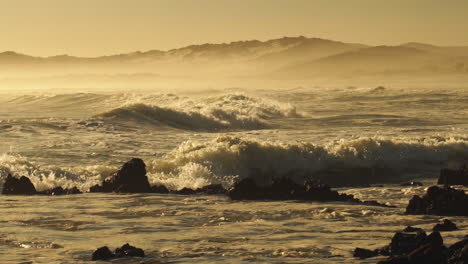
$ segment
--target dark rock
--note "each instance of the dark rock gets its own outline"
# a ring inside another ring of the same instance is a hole
[[[8,175],[3,186],[2,194],[7,195],[32,195],[36,194],[36,190],[34,186],[28,177],[23,176],[18,179],[18,178],[14,177],[10,174],[8,174]]]
[[[468,170],[465,164],[463,167],[457,170],[447,169],[443,169],[440,171],[440,175],[438,179],[438,184],[451,185],[463,185],[468,186]]]
[[[410,200],[406,210],[406,214],[414,214],[418,215],[422,214],[456,216],[468,216],[468,197],[463,190],[457,190],[448,186],[441,188],[437,186],[433,186],[428,189],[426,194],[423,197],[415,196]]]
[[[379,260],[378,264],[417,264],[415,263],[410,263],[407,256],[405,255],[403,256],[393,256],[386,260],[380,261]]]
[[[99,248],[93,252],[92,257],[92,261],[103,260],[108,260],[114,258],[115,258],[115,256],[110,250],[107,246],[106,246]]]
[[[424,230],[420,228],[409,226],[408,226],[402,231],[405,232],[424,232]]]
[[[155,186],[151,186],[151,193],[154,193],[165,194],[169,193],[169,190],[163,185],[153,185]]]
[[[402,255],[407,254],[412,251],[416,249],[422,245],[426,243],[427,236],[424,232],[412,233],[407,233],[397,232],[393,237],[389,246],[388,250],[390,255]]]
[[[362,259],[371,258],[376,256],[379,254],[378,251],[374,250],[372,250],[361,248],[356,248],[354,251],[353,256]]]
[[[228,195],[231,199],[236,200],[253,200],[264,199],[264,193],[261,187],[258,186],[252,178],[245,178],[234,184],[233,188],[228,192]]]
[[[184,195],[195,195],[196,193],[196,191],[192,189],[185,187],[183,189],[176,191],[172,192],[175,194]]]
[[[447,249],[442,245],[427,244],[422,246],[421,246],[408,254],[407,256],[410,263],[419,264],[437,264],[446,263],[447,259]]]
[[[208,194],[224,194],[227,192],[225,188],[220,184],[211,184],[206,186],[205,186],[196,190],[197,193]]]
[[[115,250],[115,254],[111,252],[109,248],[106,246],[97,249],[92,255],[92,259],[93,261],[100,260],[108,260],[116,258],[133,257],[145,257],[145,254],[143,250],[130,245],[128,243],[121,246],[123,247],[118,248]]]
[[[448,260],[448,264],[468,264],[468,244],[465,244],[464,247],[461,248],[457,250],[452,253]]]
[[[82,192],[76,187],[74,187],[70,189],[63,189],[63,188],[59,186],[51,189],[39,192],[37,193],[39,194],[55,196],[60,195],[81,194]]]
[[[288,178],[281,178],[273,180],[270,186],[264,187],[259,187],[252,178],[246,178],[234,184],[232,189],[228,193],[229,197],[234,200],[289,200],[312,201],[339,201],[348,202],[365,205],[389,207],[389,206],[373,201],[361,201],[353,196],[343,193],[339,193],[333,190],[327,185],[314,181],[308,181],[301,185]]]
[[[120,170],[115,173],[109,178],[103,181],[101,185],[96,185],[90,188],[90,192],[106,192],[129,193],[147,193],[151,192],[151,187],[148,181],[146,174],[146,166],[142,159],[134,158],[124,164]]]
[[[145,257],[145,254],[143,250],[130,245],[128,244],[129,243],[125,244],[121,247],[116,249],[115,252],[115,254],[117,258],[128,257]]]
[[[433,227],[433,231],[439,231],[437,232],[448,231],[453,231],[458,229],[456,225],[457,224],[455,224],[449,220],[448,219],[444,219],[442,223],[439,223],[437,224]]]
[[[412,182],[406,182],[399,185],[401,186],[422,186],[424,185],[420,182],[414,181],[410,181]]]

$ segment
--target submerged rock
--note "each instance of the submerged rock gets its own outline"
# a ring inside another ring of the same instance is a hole
[[[59,186],[51,189],[39,192],[37,193],[39,194],[50,195],[54,196],[61,195],[80,194],[83,193],[76,187],[74,187],[70,189],[63,189],[63,188]]]
[[[447,169],[443,169],[440,171],[440,175],[438,179],[438,184],[451,185],[463,185],[468,186],[468,169],[465,164],[464,166],[457,170]]]
[[[3,186],[2,194],[7,195],[33,195],[37,193],[35,188],[28,177],[22,176],[19,178],[14,177],[10,174],[8,174],[8,175]]]
[[[342,201],[365,205],[391,207],[374,201],[361,201],[353,196],[343,193],[339,193],[333,190],[327,185],[312,181],[308,181],[302,185],[296,183],[291,179],[283,177],[278,179],[273,179],[271,186],[262,187],[258,186],[252,178],[245,178],[234,184],[231,190],[228,191],[227,195],[233,200],[289,200],[312,201]]]
[[[433,228],[433,231],[439,231],[437,232],[448,231],[453,231],[458,229],[456,225],[451,221],[447,219],[444,219],[442,223],[440,223],[436,224]]]
[[[454,244],[448,248],[443,244],[443,240],[439,232],[434,232],[427,236],[425,232],[415,228],[407,228],[404,229],[417,232],[397,232],[393,237],[389,245],[382,248],[373,250],[358,248],[356,248],[353,255],[359,258],[368,258],[380,255],[389,256],[388,259],[378,262],[378,264],[468,264],[468,237],[465,237],[465,239]]]
[[[128,243],[126,244],[125,244],[121,247],[116,249],[114,254],[107,246],[106,246],[99,248],[95,251],[93,252],[91,260],[95,261],[100,260],[108,260],[117,258],[132,257],[145,257],[145,254],[143,250],[130,245]]]
[[[447,186],[442,188],[435,186],[428,188],[427,193],[423,197],[415,196],[410,200],[406,210],[406,214],[410,214],[421,215],[425,214],[434,215],[461,216],[468,216],[468,197],[463,190],[457,190]]]
[[[152,191],[148,179],[146,175],[146,166],[142,159],[134,158],[124,164],[120,170],[113,174],[110,178],[103,181],[101,185],[96,185],[90,188],[90,192],[106,192],[129,193],[148,193]]]
[[[110,250],[107,246],[106,246],[98,248],[96,251],[93,252],[92,257],[92,261],[103,260],[108,260],[114,258],[115,258],[115,256]]]
[[[153,185],[155,186],[151,186],[150,192],[153,193],[165,194],[169,193],[169,190],[163,185]]]

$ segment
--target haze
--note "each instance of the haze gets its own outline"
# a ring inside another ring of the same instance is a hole
[[[409,42],[422,42],[439,45],[454,46],[468,45],[468,34],[460,34],[468,31],[468,2],[463,0],[442,1],[432,0],[395,0],[391,1],[377,0],[352,0],[348,1],[332,0],[252,0],[248,1],[170,0],[82,0],[78,1],[64,0],[18,0],[14,1],[0,0],[0,52],[9,50],[37,56],[50,56],[60,54],[68,54],[78,56],[97,56],[151,49],[167,50],[193,44],[216,43],[253,39],[264,40],[278,38],[284,36],[305,36],[376,45],[393,45]]]

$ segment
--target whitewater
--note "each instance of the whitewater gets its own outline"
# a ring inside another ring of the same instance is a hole
[[[466,86],[453,84],[427,87],[416,85],[388,85],[371,84],[359,86],[335,85],[273,89],[233,88],[170,92],[153,89],[133,92],[118,91],[112,92],[87,90],[80,92],[35,91],[0,93],[0,189],[8,173],[28,176],[39,191],[59,186],[70,188],[75,186],[85,192],[117,170],[125,162],[134,157],[142,158],[146,163],[150,184],[163,184],[170,189],[197,188],[210,184],[221,184],[228,189],[236,180],[248,177],[289,177],[299,183],[311,178],[317,178],[361,199],[377,200],[397,208],[385,208],[339,203],[253,202],[234,202],[223,196],[208,196],[87,194],[58,197],[0,196],[1,217],[0,248],[3,263],[90,263],[89,258],[93,250],[104,245],[114,248],[128,242],[144,249],[150,254],[144,263],[260,263],[375,263],[375,259],[361,260],[351,258],[355,246],[373,248],[387,244],[394,232],[408,225],[416,225],[427,229],[443,218],[435,216],[408,216],[403,214],[407,201],[415,194],[423,194],[426,188],[435,183],[441,168],[457,168],[468,161],[468,90]],[[461,230],[442,235],[449,243],[465,236],[468,221],[467,217],[452,217]],[[400,183],[412,180],[423,181],[424,187],[400,187]],[[114,263],[140,263],[140,260],[124,261]]]

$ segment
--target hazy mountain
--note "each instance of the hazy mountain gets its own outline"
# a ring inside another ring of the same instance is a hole
[[[218,44],[208,44],[194,45],[166,51],[154,50],[88,58],[65,55],[46,57],[36,57],[8,51],[0,54],[1,77],[6,78],[11,77],[69,75],[75,76],[82,74],[99,75],[130,74],[146,73],[172,77],[204,76],[213,78],[246,76],[284,76],[294,78],[298,77],[305,78],[320,75],[393,73],[466,73],[468,69],[468,47],[443,47],[420,43],[407,43],[396,46],[372,46],[315,38],[287,37],[265,41],[252,40]],[[12,67],[18,64],[22,67]]]

